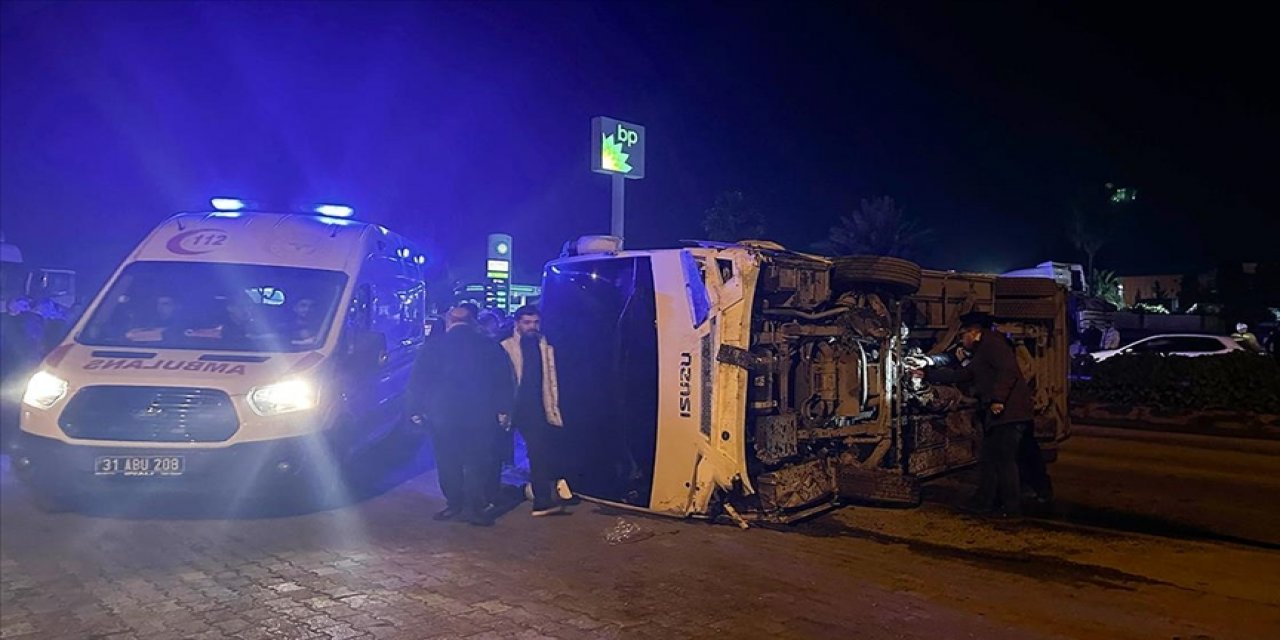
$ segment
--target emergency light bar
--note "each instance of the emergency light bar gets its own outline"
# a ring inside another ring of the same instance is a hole
[[[343,218],[348,218],[352,216],[354,212],[353,208],[347,205],[333,204],[322,204],[315,207],[314,211],[319,214],[330,217]]]
[[[215,197],[210,200],[210,204],[215,210],[222,211],[239,211],[245,208],[246,204],[244,201],[236,198],[222,197]]]

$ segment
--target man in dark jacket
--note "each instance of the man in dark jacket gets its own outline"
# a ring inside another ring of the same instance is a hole
[[[970,506],[975,510],[985,512],[996,511],[1003,514],[1016,515],[1021,512],[1021,500],[1018,458],[1021,439],[1032,430],[1034,411],[1031,391],[1021,373],[1014,350],[1006,338],[992,329],[989,317],[974,313],[963,318],[961,336],[965,350],[971,355],[963,367],[921,369],[928,382],[946,384],[969,383],[973,394],[980,402],[984,432],[979,460],[981,482]]]
[[[502,349],[494,342],[477,331],[474,312],[457,306],[445,315],[445,333],[428,340],[416,360],[409,390],[409,411],[415,422],[427,424],[432,437],[440,487],[447,501],[447,507],[434,516],[438,520],[467,519],[472,525],[489,526],[493,521],[489,488],[496,484],[489,476],[499,471],[492,460],[495,440],[501,432],[500,423],[507,421],[514,392],[510,370]]]

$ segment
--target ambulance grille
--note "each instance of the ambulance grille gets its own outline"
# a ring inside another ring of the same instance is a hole
[[[220,442],[229,439],[238,429],[239,421],[229,396],[221,390],[198,388],[102,385],[83,388],[69,401],[59,420],[59,425],[68,436],[79,439],[158,442]]]

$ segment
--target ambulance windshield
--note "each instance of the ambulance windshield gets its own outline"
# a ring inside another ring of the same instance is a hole
[[[316,349],[325,341],[347,278],[342,272],[276,266],[218,263],[143,261],[128,265],[96,308],[76,340],[88,346],[152,348],[170,348],[262,352],[290,352]]]

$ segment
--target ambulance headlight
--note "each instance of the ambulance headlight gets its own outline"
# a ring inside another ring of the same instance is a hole
[[[311,409],[317,405],[317,394],[314,385],[306,380],[295,379],[255,388],[249,393],[248,400],[251,407],[259,416],[271,416]]]
[[[68,382],[44,370],[36,373],[28,382],[23,398],[24,404],[41,409],[49,409],[66,395],[68,388]]]

